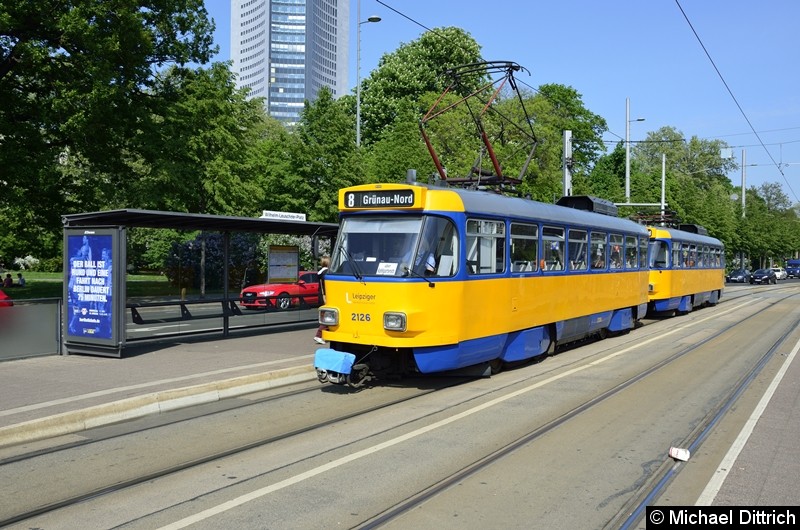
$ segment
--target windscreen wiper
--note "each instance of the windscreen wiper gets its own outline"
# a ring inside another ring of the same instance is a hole
[[[406,276],[412,275],[421,278],[427,282],[428,282],[430,288],[435,288],[435,283],[423,275],[420,274],[416,272],[407,266],[403,266],[406,273],[405,277]]]

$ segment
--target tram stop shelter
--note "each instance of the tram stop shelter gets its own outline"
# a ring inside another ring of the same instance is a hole
[[[311,237],[316,251],[318,239],[335,239],[339,226],[334,223],[323,223],[289,219],[239,217],[132,209],[62,215],[64,238],[64,297],[65,309],[63,313],[64,351],[68,354],[73,353],[121,357],[126,343],[126,313],[127,229],[131,227],[213,232],[223,234],[224,269],[223,274],[223,337],[229,333],[229,319],[238,309],[229,297],[229,256],[230,234],[235,233],[285,234]]]

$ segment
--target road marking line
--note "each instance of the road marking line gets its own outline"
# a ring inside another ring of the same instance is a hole
[[[800,348],[800,339],[798,341],[783,364],[739,434],[695,504],[697,506],[711,506],[740,453],[743,449],[758,422],[795,356]]]
[[[686,325],[661,334],[582,366],[578,366],[518,390],[434,423],[381,443],[345,456],[274,484],[256,490],[162,527],[160,530],[176,530],[181,529],[270,494],[337,468],[437,429],[556,381],[600,364],[624,353],[712,318],[719,318],[718,314],[694,321]],[[752,305],[752,300],[724,311],[721,315],[747,305]]]

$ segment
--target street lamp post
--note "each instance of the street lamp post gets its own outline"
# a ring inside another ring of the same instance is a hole
[[[626,202],[630,204],[630,123],[633,121],[639,122],[640,121],[644,121],[644,118],[638,118],[634,120],[630,120],[629,98],[626,98],[626,134],[625,143],[626,147],[625,170],[625,190]]]
[[[368,23],[376,23],[381,21],[381,18],[377,16],[370,16],[367,20],[363,21],[360,20],[360,0],[359,0],[357,8],[357,18],[358,22],[357,29],[357,99],[356,134],[356,143],[357,147],[360,147],[361,141],[361,101],[360,66],[361,34],[361,25]]]

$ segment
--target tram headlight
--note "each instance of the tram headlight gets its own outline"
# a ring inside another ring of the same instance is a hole
[[[406,331],[407,323],[407,319],[404,313],[388,312],[384,314],[383,320],[384,324],[384,329],[392,331]]]
[[[319,323],[323,325],[332,326],[338,325],[339,321],[338,312],[336,309],[328,308],[319,308]]]

